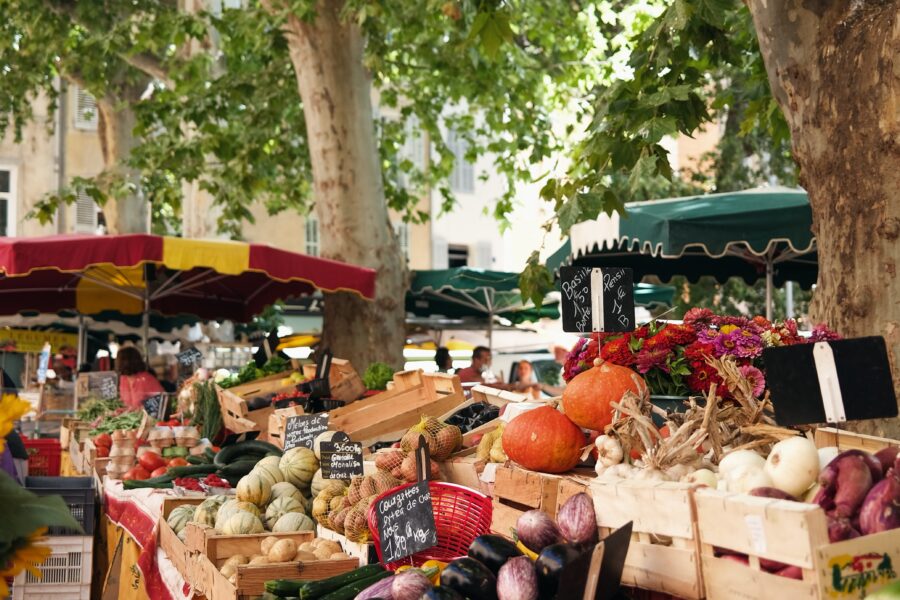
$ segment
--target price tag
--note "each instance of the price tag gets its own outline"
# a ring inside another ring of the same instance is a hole
[[[168,404],[168,398],[166,394],[156,394],[145,399],[142,403],[145,411],[150,415],[154,417],[158,420],[164,419]]]
[[[101,399],[107,400],[117,398],[119,394],[117,373],[113,372],[100,372],[93,375],[90,387],[95,390]]]
[[[627,268],[606,267],[602,268],[580,267],[564,267],[560,269],[561,282],[563,331],[579,333],[604,332],[623,332],[635,330],[635,313],[633,279],[633,271]]]
[[[326,479],[349,480],[356,476],[364,475],[363,464],[362,444],[350,441],[348,436],[344,432],[339,432],[329,441],[323,441],[320,445],[320,466],[322,470],[322,477]]]
[[[196,348],[189,348],[176,354],[176,359],[180,365],[189,367],[200,363],[203,357],[202,353]]]
[[[328,413],[321,413],[310,415],[299,415],[291,416],[286,420],[284,436],[284,451],[297,447],[305,447],[309,449],[313,449],[313,442],[318,435],[328,430],[329,417]]]
[[[376,519],[383,564],[404,558],[433,547],[438,543],[431,496],[428,482],[424,481],[403,487],[376,502]]]

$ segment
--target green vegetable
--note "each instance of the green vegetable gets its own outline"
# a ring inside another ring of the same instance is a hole
[[[189,455],[186,459],[189,464],[194,465],[206,464],[210,464],[210,460],[207,460],[206,456],[201,454],[202,455]]]
[[[374,564],[358,568],[353,571],[321,580],[313,581],[281,580],[273,580],[265,582],[265,591],[284,597],[295,595],[304,600],[314,599],[353,583],[370,578],[375,575],[387,573],[381,564]]]
[[[185,458],[189,455],[189,449],[184,447],[175,446],[172,446],[162,449],[162,456],[165,458],[174,458],[178,457]]]
[[[203,465],[193,465],[168,467],[167,474],[174,477],[187,477],[211,474],[216,472],[218,468],[215,464],[205,464]]]
[[[219,467],[217,473],[223,478],[231,476],[241,477],[250,473],[259,461],[251,459],[252,460],[239,460],[223,467]]]
[[[279,458],[282,454],[281,450],[269,443],[255,440],[240,442],[223,448],[217,453],[214,459],[214,463],[220,467],[222,467],[237,460],[253,458],[255,456],[257,460],[269,453],[275,453]]]
[[[93,398],[82,403],[77,413],[77,417],[80,421],[84,421],[89,423],[100,417],[112,412],[124,406],[122,402],[118,399],[106,400]]]
[[[386,390],[388,382],[393,379],[394,370],[386,364],[380,362],[376,362],[369,365],[362,378],[364,383],[369,390]]]
[[[360,593],[373,584],[382,579],[393,576],[392,572],[383,572],[365,579],[360,580],[345,586],[337,590],[320,597],[319,600],[353,600],[356,595]]]
[[[127,480],[123,481],[123,485],[124,489],[153,488],[158,488],[163,489],[172,487],[173,476],[167,473],[168,474],[144,480]]]
[[[276,354],[272,356],[262,368],[262,372],[266,375],[271,375],[280,373],[289,369],[290,365],[289,361]]]
[[[212,440],[218,435],[221,430],[223,425],[221,412],[216,389],[215,383],[211,381],[207,381],[194,384],[197,399],[195,415],[195,426],[199,420],[201,437]]]
[[[93,437],[101,433],[111,433],[118,429],[130,430],[139,428],[146,414],[142,409],[137,411],[127,412],[111,417],[104,419],[97,427],[88,434]]]

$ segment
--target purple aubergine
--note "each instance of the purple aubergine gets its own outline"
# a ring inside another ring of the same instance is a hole
[[[571,544],[592,544],[598,541],[598,529],[595,510],[592,498],[588,494],[581,492],[568,499],[560,508],[557,515],[557,521],[563,537]]]
[[[840,455],[828,464],[819,476],[819,483],[821,487],[815,497],[814,502],[820,506],[831,516],[848,518],[855,514],[861,504],[874,483],[869,463],[861,456],[848,451]]]
[[[900,452],[900,447],[892,446],[878,451],[874,456],[880,463],[882,467],[882,477],[887,476],[888,471],[893,468]]]
[[[560,542],[562,537],[557,524],[543,511],[535,509],[524,512],[516,521],[516,531],[518,538],[526,547],[534,552],[539,553],[545,547]]]
[[[829,541],[833,543],[855,538],[861,535],[858,530],[854,527],[849,519],[843,518],[827,517]]]
[[[865,535],[900,528],[900,480],[892,475],[875,484],[865,498],[860,511],[860,532]]]
[[[750,490],[749,495],[759,497],[796,501],[797,499],[790,494],[774,487],[758,487]]]
[[[537,600],[539,595],[537,576],[534,563],[526,556],[519,556],[508,560],[500,569],[497,578],[497,592],[498,600]]]
[[[417,600],[430,589],[433,587],[429,579],[419,572],[411,570],[396,574],[393,578],[391,589],[391,595],[394,600]]]

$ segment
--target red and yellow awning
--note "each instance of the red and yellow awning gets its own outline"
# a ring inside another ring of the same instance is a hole
[[[260,244],[215,240],[196,240],[140,234],[114,236],[57,236],[38,238],[1,238],[0,246],[0,314],[14,314],[24,311],[53,312],[75,309],[86,315],[106,310],[116,310],[125,314],[138,314],[147,309],[169,315],[188,313],[207,319],[228,319],[246,322],[276,300],[306,295],[318,290],[325,292],[347,291],[368,299],[374,296],[375,270],[295,253]]]

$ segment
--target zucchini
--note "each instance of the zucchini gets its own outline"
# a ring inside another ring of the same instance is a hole
[[[248,474],[256,465],[259,461],[251,459],[252,460],[240,460],[219,468],[217,472],[221,477],[234,476],[241,477]]]
[[[240,442],[223,448],[217,453],[214,459],[214,463],[220,467],[222,467],[235,461],[240,460],[242,456],[249,454],[258,455],[259,459],[269,453],[273,453],[280,457],[282,454],[281,450],[269,443],[255,440]]]
[[[340,588],[323,596],[319,596],[317,600],[352,600],[360,593],[373,584],[385,578],[393,576],[393,573],[385,571],[368,578],[360,580]]]
[[[308,581],[288,580],[284,579],[267,581],[264,586],[266,591],[283,597],[294,596],[299,596],[304,600],[315,598],[360,580],[369,578],[377,574],[386,572],[383,566],[379,564],[374,564],[361,567],[347,573],[316,581]]]
[[[207,446],[204,451],[203,455],[207,458],[207,462],[211,463],[214,462],[215,457],[216,453],[214,452],[210,446]]]
[[[144,480],[129,480],[123,481],[123,485],[124,489],[153,488],[158,488],[163,489],[172,487],[173,476],[167,474],[157,477]]]
[[[204,464],[200,465],[193,465],[170,467],[167,470],[167,474],[175,478],[182,477],[187,477],[211,474],[217,471],[218,467],[213,464]]]
[[[196,456],[198,455],[191,455],[186,458],[187,462],[192,465],[209,464],[209,461],[202,455]]]

